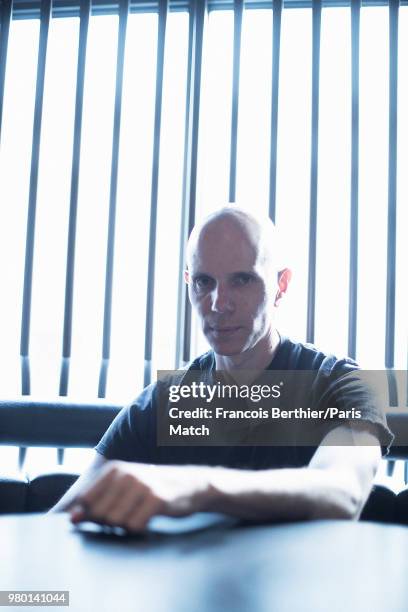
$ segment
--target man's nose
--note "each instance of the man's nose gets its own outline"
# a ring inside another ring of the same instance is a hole
[[[232,311],[234,308],[231,292],[225,287],[218,285],[214,288],[211,294],[211,305],[212,311],[221,313],[226,312]]]

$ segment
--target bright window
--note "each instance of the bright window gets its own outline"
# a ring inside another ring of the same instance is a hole
[[[112,314],[111,355],[108,374],[107,398],[123,403],[134,397],[143,387],[145,321],[157,51],[157,13],[131,13],[128,20],[120,140]],[[48,40],[38,186],[30,340],[32,395],[43,398],[58,396],[61,361],[67,239],[73,135],[79,18],[51,19]],[[91,16],[87,48],[79,186],[71,367],[68,396],[86,400],[96,398],[102,347],[103,310],[115,88],[118,15]],[[351,35],[350,8],[340,7],[322,9],[321,38],[315,343],[325,351],[347,354],[351,143]],[[389,48],[388,7],[361,8],[360,72],[359,243],[358,276],[357,358],[364,367],[383,368],[386,308]],[[0,281],[2,289],[0,308],[0,396],[13,397],[22,392],[19,355],[25,243],[37,61],[39,19],[11,21],[0,146]],[[305,341],[307,304],[311,126],[312,52],[312,9],[284,9],[282,14],[277,169],[277,225],[287,249],[286,260],[294,269],[293,284],[280,314],[280,329],[294,337]],[[160,151],[152,370],[175,367],[180,231],[181,227],[189,23],[188,12],[170,12],[167,21]],[[258,212],[268,211],[272,56],[272,10],[247,10],[243,16],[238,121],[237,200]],[[228,201],[234,17],[232,11],[213,10],[206,21],[202,71],[196,214],[198,218]],[[408,8],[402,5],[399,14],[396,319],[395,368],[406,368],[408,293],[406,280],[408,200],[408,123]],[[195,322],[193,329],[192,357],[207,348]]]

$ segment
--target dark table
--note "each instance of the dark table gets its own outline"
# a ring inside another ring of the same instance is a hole
[[[71,612],[137,612],[300,612],[332,611],[408,612],[408,529],[404,527],[343,521],[330,521],[256,526],[216,525],[207,529],[180,535],[150,534],[142,538],[77,532],[65,514],[51,515],[6,515],[0,518],[0,590],[70,590],[70,606],[57,608],[27,607],[0,608],[0,610],[67,610]]]

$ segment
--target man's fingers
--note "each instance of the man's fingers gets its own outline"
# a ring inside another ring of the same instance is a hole
[[[118,500],[118,503],[113,504],[107,511],[106,516],[106,521],[110,524],[115,525],[124,526],[128,517],[138,510],[149,490],[143,485],[139,484],[136,488],[133,486],[128,487],[123,491]]]
[[[130,475],[121,473],[120,466],[115,464],[106,466],[92,485],[76,497],[70,507],[71,517],[75,522],[88,518],[102,521],[110,509],[122,503],[125,491],[133,484],[133,488],[137,481]]]
[[[157,514],[176,516],[189,514],[192,510],[191,499],[196,487],[189,473],[185,483],[180,483],[178,477],[181,472],[162,469],[161,474],[158,469],[154,472],[134,465],[130,467],[126,462],[118,461],[110,461],[100,471],[92,484],[85,487],[81,493],[77,495],[70,506],[71,520],[75,523],[86,520],[109,525],[117,525],[133,531],[143,530],[151,517]]]
[[[84,504],[82,504],[78,502],[74,505],[70,505],[69,509],[71,521],[74,523],[77,523],[82,521],[86,519],[88,515],[88,511]]]
[[[120,467],[116,461],[113,461],[106,464],[101,470],[97,476],[95,481],[78,497],[92,508],[94,501],[100,498],[102,493],[109,488],[120,473]]]
[[[83,496],[80,501],[84,502],[89,514],[89,518],[94,518],[100,521],[107,521],[112,510],[116,508],[122,508],[126,511],[126,500],[124,495],[128,489],[137,487],[137,481],[129,475],[116,474],[114,478],[109,481],[109,484],[104,491],[100,491],[98,496],[92,496],[92,499],[87,495]]]
[[[132,513],[125,521],[124,524],[125,528],[131,531],[140,531],[145,529],[150,518],[155,515],[163,513],[165,505],[163,501],[150,493],[144,500]]]
[[[144,498],[150,495],[150,488],[138,479],[135,475],[121,470],[121,466],[112,466],[105,474],[101,474],[100,479],[87,491],[76,498],[76,503],[71,509],[71,521],[77,523],[85,520],[89,520],[103,524],[125,526],[128,517],[138,514],[140,506],[144,504]]]

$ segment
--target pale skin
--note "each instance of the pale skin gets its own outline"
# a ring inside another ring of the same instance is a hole
[[[367,423],[352,428],[345,426],[335,428],[325,437],[307,467],[263,470],[240,470],[218,467],[184,466],[157,466],[106,459],[97,453],[91,465],[51,511],[69,511],[72,522],[76,523],[86,519],[123,527],[132,531],[143,530],[153,515],[183,516],[199,511],[224,512],[238,517],[257,520],[280,519],[357,518],[368,497],[381,456],[378,440]],[[185,274],[190,300],[201,322],[203,331],[215,354],[217,368],[237,374],[241,370],[261,370],[270,363],[279,345],[280,337],[274,326],[274,313],[287,290],[291,277],[290,269],[285,268],[276,273],[273,257],[272,231],[267,222],[261,223],[245,213],[222,209],[193,231],[188,247],[188,264]],[[336,438],[342,435],[342,446],[336,446]],[[343,446],[347,434],[350,446]]]

